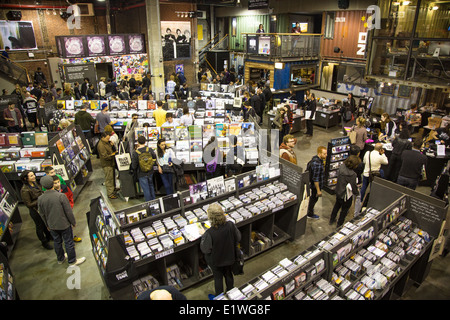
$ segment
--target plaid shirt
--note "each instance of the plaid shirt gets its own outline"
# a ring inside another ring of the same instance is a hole
[[[323,188],[324,178],[324,174],[325,172],[323,162],[318,156],[314,156],[312,159],[310,176],[311,174],[310,180],[312,184],[315,182],[319,182],[319,186],[321,190]]]

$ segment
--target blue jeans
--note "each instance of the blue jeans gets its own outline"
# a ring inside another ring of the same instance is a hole
[[[75,263],[76,261],[75,244],[74,246],[73,238],[72,226],[64,230],[49,230],[54,240],[54,247],[57,257],[57,261],[64,261],[64,250],[61,244],[64,242],[69,264]]]
[[[166,190],[166,194],[169,195],[174,193],[173,190],[173,174],[171,173],[162,173],[164,174],[160,174],[165,190]]]
[[[417,179],[407,178],[409,177],[398,176],[397,181],[398,184],[414,190],[417,188],[419,182]]]
[[[149,201],[155,199],[156,197],[153,182],[153,173],[150,174],[139,178],[139,184],[143,191],[145,201]]]
[[[364,200],[364,196],[366,192],[366,190],[369,184],[370,184],[369,177],[367,177],[363,175],[363,180],[361,190],[360,192],[361,198],[362,203]],[[384,172],[381,168],[379,171],[382,179],[383,177],[384,179]]]

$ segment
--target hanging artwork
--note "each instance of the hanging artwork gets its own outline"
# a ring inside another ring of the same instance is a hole
[[[178,59],[190,58],[191,54],[191,23],[188,21],[161,21],[161,32],[163,52],[163,57],[165,61],[171,60]]]

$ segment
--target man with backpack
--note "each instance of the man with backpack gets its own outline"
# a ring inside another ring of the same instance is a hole
[[[146,145],[146,138],[143,136],[139,136],[137,140],[137,146],[136,150],[132,153],[131,162],[131,168],[136,179],[134,180],[138,180],[141,188],[143,190],[145,201],[149,201],[156,198],[153,182],[153,167],[155,163],[156,159],[156,155],[153,149],[147,146]]]

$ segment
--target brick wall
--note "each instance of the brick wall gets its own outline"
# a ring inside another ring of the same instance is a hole
[[[21,21],[32,21],[33,25],[36,42],[38,50],[30,50],[35,56],[30,58],[27,51],[11,51],[10,56],[13,61],[17,61],[20,65],[24,66],[29,72],[32,79],[35,71],[39,66],[46,76],[47,80],[51,80],[50,71],[46,61],[47,57],[53,57],[57,56],[57,51],[55,39],[56,36],[70,35],[107,34],[106,25],[106,18],[103,11],[97,13],[103,15],[89,16],[81,16],[81,29],[68,30],[67,22],[60,17],[59,10],[56,10],[57,15],[53,15],[53,10],[21,9],[22,17]],[[6,20],[6,13],[12,9],[2,9],[0,11],[0,20]],[[34,1],[26,0],[22,0],[19,4],[26,5],[35,5]],[[60,5],[60,3],[51,2],[42,4]],[[64,1],[61,5],[67,5]]]

